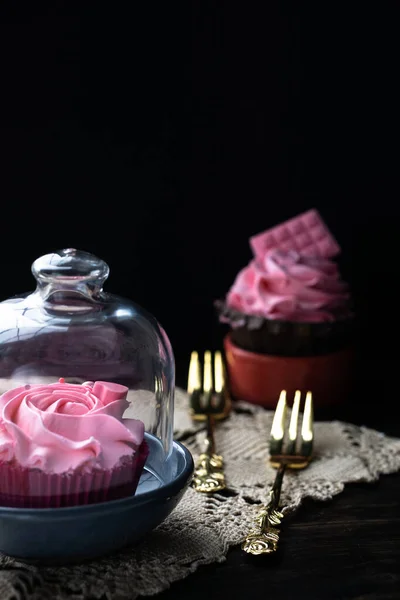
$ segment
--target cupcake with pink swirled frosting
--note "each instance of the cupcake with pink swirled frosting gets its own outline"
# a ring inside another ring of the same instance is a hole
[[[239,272],[224,300],[215,302],[221,322],[230,326],[232,342],[243,349],[259,353],[286,356],[301,356],[321,354],[337,350],[349,343],[352,333],[354,319],[351,304],[351,296],[348,284],[342,280],[338,266],[331,255],[338,252],[338,246],[333,243],[333,238],[329,237],[330,245],[320,246],[327,251],[318,251],[317,244],[310,244],[302,251],[295,237],[291,240],[286,237],[284,244],[278,242],[263,249],[257,238],[267,238],[265,233],[250,240],[255,255],[248,265]],[[322,222],[316,211],[308,211],[301,219],[318,216],[314,224],[322,227]],[[324,229],[325,241],[330,232]],[[298,224],[302,221],[297,217],[294,221]]]
[[[0,396],[0,505],[18,507],[58,507],[102,502],[134,494],[148,454],[148,449],[144,437],[144,425],[140,420],[121,418],[128,406],[127,397],[128,388],[122,385],[101,381],[70,384],[61,379],[51,384],[27,384],[8,390]]]

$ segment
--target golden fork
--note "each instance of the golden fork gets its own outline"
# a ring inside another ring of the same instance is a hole
[[[269,554],[273,553],[277,550],[280,532],[279,527],[283,515],[279,508],[280,497],[283,478],[286,469],[301,469],[306,468],[312,458],[313,440],[313,417],[312,394],[309,390],[306,395],[301,427],[299,433],[299,421],[301,393],[298,389],[295,394],[288,428],[286,427],[287,397],[286,391],[282,390],[274,415],[270,436],[270,464],[278,470],[270,493],[268,502],[258,515],[255,526],[251,529],[241,546],[244,551],[252,555]]]
[[[223,458],[216,453],[215,437],[214,432],[216,421],[226,418],[230,411],[231,403],[225,382],[225,371],[221,351],[215,351],[213,360],[211,351],[205,351],[203,370],[201,367],[198,352],[192,351],[190,363],[187,389],[190,401],[190,412],[193,420],[206,422],[206,436],[204,452],[200,455],[195,467],[194,476],[192,482],[192,486],[197,492],[212,493],[222,490],[226,487]]]

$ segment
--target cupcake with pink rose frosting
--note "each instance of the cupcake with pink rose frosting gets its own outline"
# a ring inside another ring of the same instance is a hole
[[[38,508],[72,506],[106,501],[134,494],[148,454],[148,449],[144,437],[144,424],[138,419],[123,419],[122,416],[128,406],[127,397],[128,388],[116,383],[101,381],[71,384],[61,379],[57,382],[48,384],[27,384],[6,391],[0,397],[0,505],[5,506]]]
[[[339,380],[349,364],[349,355],[354,333],[354,316],[349,285],[342,279],[335,258],[341,250],[316,210],[312,210],[249,239],[254,256],[246,267],[240,270],[224,299],[216,301],[219,321],[230,328],[225,340],[227,364],[231,382],[238,391],[237,396],[263,403],[263,393],[267,404],[275,403],[279,389],[318,388],[320,397],[327,396],[327,386],[335,388],[334,379]],[[259,392],[252,393],[251,388],[256,380],[268,379],[276,384],[270,394],[266,383],[259,384]],[[327,380],[316,383],[315,377],[318,373]]]

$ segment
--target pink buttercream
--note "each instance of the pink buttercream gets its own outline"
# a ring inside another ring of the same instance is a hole
[[[128,404],[126,398],[128,388],[118,384],[100,381],[77,384],[69,384],[61,380],[57,383],[47,385],[35,384],[22,386],[9,390],[0,396],[0,462],[11,462],[25,467],[38,468],[46,472],[58,474],[67,472],[71,469],[97,467],[108,469],[112,468],[125,456],[130,456],[142,444],[144,433],[144,423],[135,419],[122,419],[122,415]]]
[[[324,258],[303,256],[294,251],[286,252],[274,250],[266,253],[262,258],[252,260],[247,267],[240,271],[226,298],[228,307],[246,314],[261,316],[270,319],[310,322],[318,322],[333,320],[333,312],[346,306],[349,296],[347,284],[340,280],[339,272],[336,263]]]

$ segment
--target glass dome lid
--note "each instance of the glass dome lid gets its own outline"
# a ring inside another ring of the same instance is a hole
[[[35,384],[91,384],[98,382],[121,385],[128,389],[126,408],[121,419],[140,419],[144,424],[145,432],[157,441],[161,459],[167,459],[172,449],[174,384],[175,370],[173,353],[168,337],[156,318],[130,300],[103,291],[103,285],[109,275],[109,267],[104,261],[89,253],[69,248],[42,256],[32,263],[32,272],[37,282],[36,290],[0,302],[0,394],[22,385],[28,389]]]

